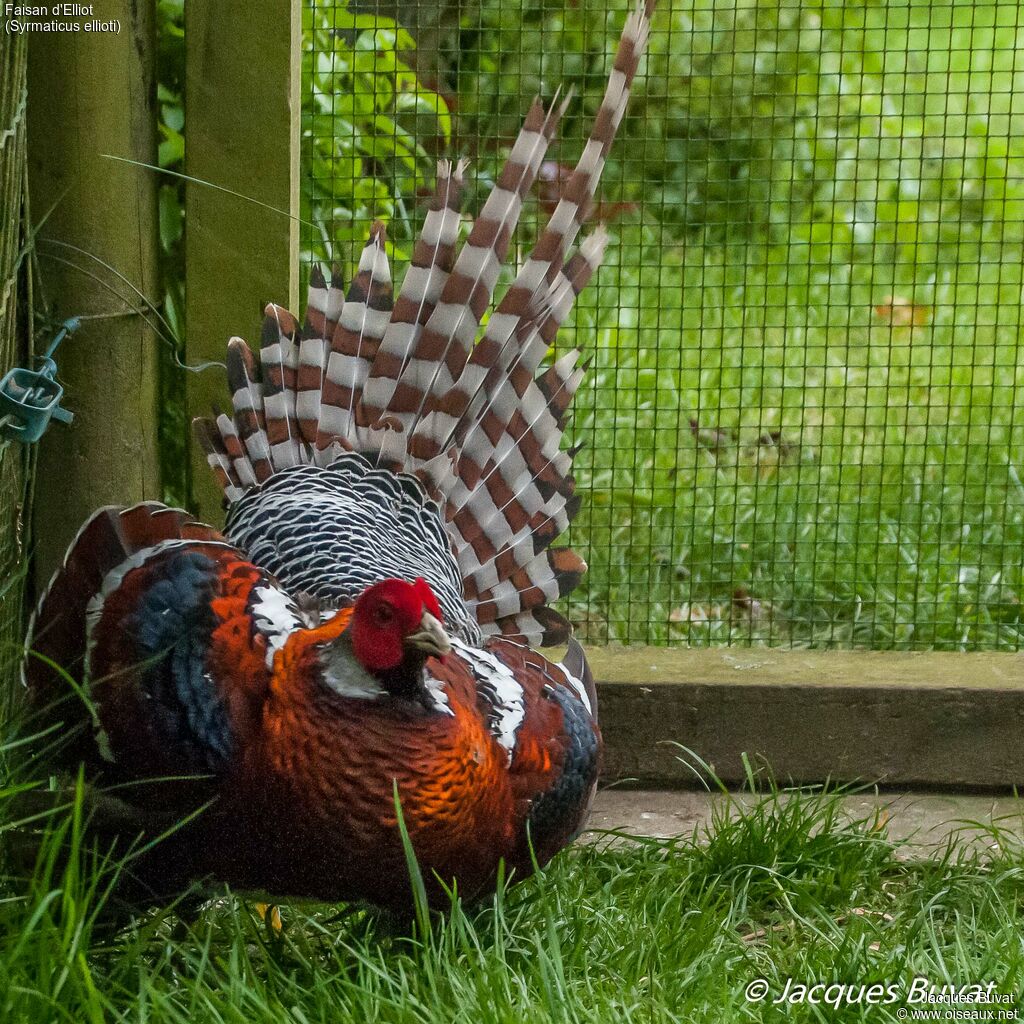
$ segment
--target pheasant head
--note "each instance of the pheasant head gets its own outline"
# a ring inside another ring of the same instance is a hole
[[[444,657],[452,647],[443,626],[443,615],[436,597],[424,579],[418,578],[412,583],[397,579],[388,579],[368,588],[358,599],[354,607],[350,629],[352,649],[357,660],[365,669],[383,682],[400,679],[405,674],[419,675],[427,656]]]
[[[431,704],[425,694],[424,667],[427,657],[443,658],[452,649],[439,604],[429,585],[419,577],[412,583],[398,579],[386,579],[366,589],[353,606],[340,610],[316,628],[295,632],[276,656],[275,674],[279,687],[296,678],[318,679],[339,696],[374,700],[389,696]]]

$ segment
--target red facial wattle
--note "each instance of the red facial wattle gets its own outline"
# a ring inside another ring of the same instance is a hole
[[[353,650],[358,661],[371,673],[383,672],[400,664],[404,655],[401,632],[394,628],[383,627],[361,617],[357,613],[351,626]]]
[[[397,579],[386,580],[369,588],[357,600],[350,629],[354,654],[364,668],[373,673],[385,672],[400,666],[408,652],[406,641],[420,626],[425,613],[441,621],[441,610],[436,598],[426,581],[419,577],[413,584]]]

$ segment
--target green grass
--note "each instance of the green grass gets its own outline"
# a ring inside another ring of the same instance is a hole
[[[606,170],[600,199],[638,207],[613,219],[609,258],[559,341],[561,351],[576,343],[594,354],[593,370],[578,399],[573,434],[587,445],[576,464],[585,507],[570,536],[590,563],[590,574],[568,608],[590,640],[668,644],[744,643],[909,649],[1019,649],[1024,637],[1024,421],[1021,417],[1021,291],[1024,281],[1024,27],[1016,1],[856,0],[779,4],[754,0],[665,0],[659,5],[648,55]],[[441,45],[442,93],[457,98],[450,134],[420,116],[416,139],[432,153],[457,149],[474,159],[468,211],[478,207],[534,93],[550,97],[557,82],[577,90],[550,158],[571,165],[595,111],[628,0],[585,0],[555,8],[539,0],[479,0]],[[352,257],[373,216],[391,220],[398,264],[416,227],[414,187],[431,161],[409,166],[381,151],[357,170],[381,195],[352,191],[350,171],[309,168],[310,187],[333,187],[335,254]],[[336,113],[320,122],[315,153],[361,134]],[[530,203],[520,232],[521,258],[540,218]],[[391,78],[373,65],[374,94],[389,99]],[[433,104],[438,94],[410,79],[407,86]],[[389,57],[385,31],[377,58]]]
[[[44,858],[31,883],[6,879],[0,897],[0,1020],[30,1024],[58,1021],[243,1022],[384,1021],[486,1024],[492,1022],[750,1020],[891,1020],[902,1001],[884,1007],[776,1008],[745,1000],[745,986],[762,977],[777,996],[786,982],[907,985],[919,974],[936,984],[994,983],[1003,994],[1024,992],[1024,859],[1016,832],[991,829],[986,853],[953,843],[937,859],[922,860],[887,837],[880,819],[845,820],[835,792],[769,793],[731,818],[723,810],[704,835],[626,842],[611,836],[566,852],[541,876],[506,890],[479,908],[456,907],[427,931],[403,930],[366,911],[334,907],[284,905],[282,931],[267,926],[250,903],[227,893],[184,922],[173,913],[153,914],[114,934],[96,924],[111,872],[86,854],[77,815],[67,814],[63,832],[78,852],[63,871]],[[3,793],[4,831],[11,835],[11,790]]]
[[[591,298],[594,333],[577,325],[576,340],[596,352],[595,369],[578,398],[574,436],[588,444],[578,461],[585,508],[570,537],[585,551],[592,571],[573,611],[583,610],[590,639],[656,643],[740,641],[888,648],[983,649],[1020,646],[1024,553],[1024,491],[1020,479],[1024,437],[1019,415],[1019,290],[962,282],[937,288],[932,322],[924,328],[873,324],[873,308],[893,287],[875,283],[885,269],[876,262],[842,268],[852,280],[834,281],[838,269],[824,259],[797,273],[785,253],[766,249],[748,264],[713,262],[708,253],[660,257],[660,269],[633,290],[599,287]],[[613,282],[636,279],[625,248],[605,273]],[[758,442],[776,431],[787,449]],[[625,296],[638,309],[608,308]],[[1019,276],[1020,264],[996,268]]]
[[[592,640],[697,644],[725,642],[909,649],[1016,649],[1021,645],[1024,542],[1021,304],[1024,256],[1024,45],[1017,4],[828,4],[779,9],[730,3],[672,6],[671,37],[655,33],[647,69],[606,194],[640,200],[634,223],[618,222],[608,261],[561,344],[580,344],[595,354],[594,370],[577,401],[576,437],[588,444],[578,463],[585,510],[571,534],[591,564],[589,579],[570,607]],[[695,144],[709,132],[718,144],[706,151]],[[720,163],[733,152],[731,177]],[[891,295],[906,304],[890,314]]]

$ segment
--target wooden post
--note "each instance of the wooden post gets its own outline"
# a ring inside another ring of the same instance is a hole
[[[146,296],[157,297],[156,177],[152,171],[107,159],[107,154],[153,164],[156,158],[154,5],[127,0],[105,0],[102,19],[119,22],[118,32],[49,32],[32,34],[29,49],[29,165],[32,208],[37,218],[56,204],[38,242],[45,294],[56,317],[117,313],[139,305],[129,288],[89,256],[45,243],[46,238],[77,246],[113,267]],[[59,376],[66,388],[66,404],[76,417],[73,426],[53,425],[41,442],[35,491],[36,576],[45,581],[86,516],[99,505],[160,498],[156,437],[156,340],[144,319],[131,315],[87,322],[58,352]],[[110,284],[115,294],[83,272],[64,265],[66,259]]]
[[[26,348],[18,319],[19,285],[24,278],[18,263],[23,231],[24,171],[26,135],[27,86],[26,81],[27,52],[26,39],[0,33],[0,377],[15,365],[24,365]],[[26,546],[24,469],[27,455],[20,444],[0,442],[0,717],[6,712],[22,633],[22,601]]]
[[[257,342],[264,304],[273,300],[298,312],[299,123],[301,108],[301,0],[283,0],[254,4],[245,0],[186,0],[186,166],[188,175],[266,205],[189,181],[186,187],[186,347],[188,362],[223,361],[227,340],[235,334]],[[220,524],[222,499],[198,446],[192,443],[191,495],[196,511],[203,519]],[[208,414],[213,403],[226,404],[227,390],[223,373],[208,372],[187,378],[189,417]]]

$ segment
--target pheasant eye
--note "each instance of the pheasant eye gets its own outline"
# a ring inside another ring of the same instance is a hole
[[[374,609],[373,614],[374,621],[380,625],[389,625],[393,620],[394,616],[394,612],[390,605],[380,604]]]

